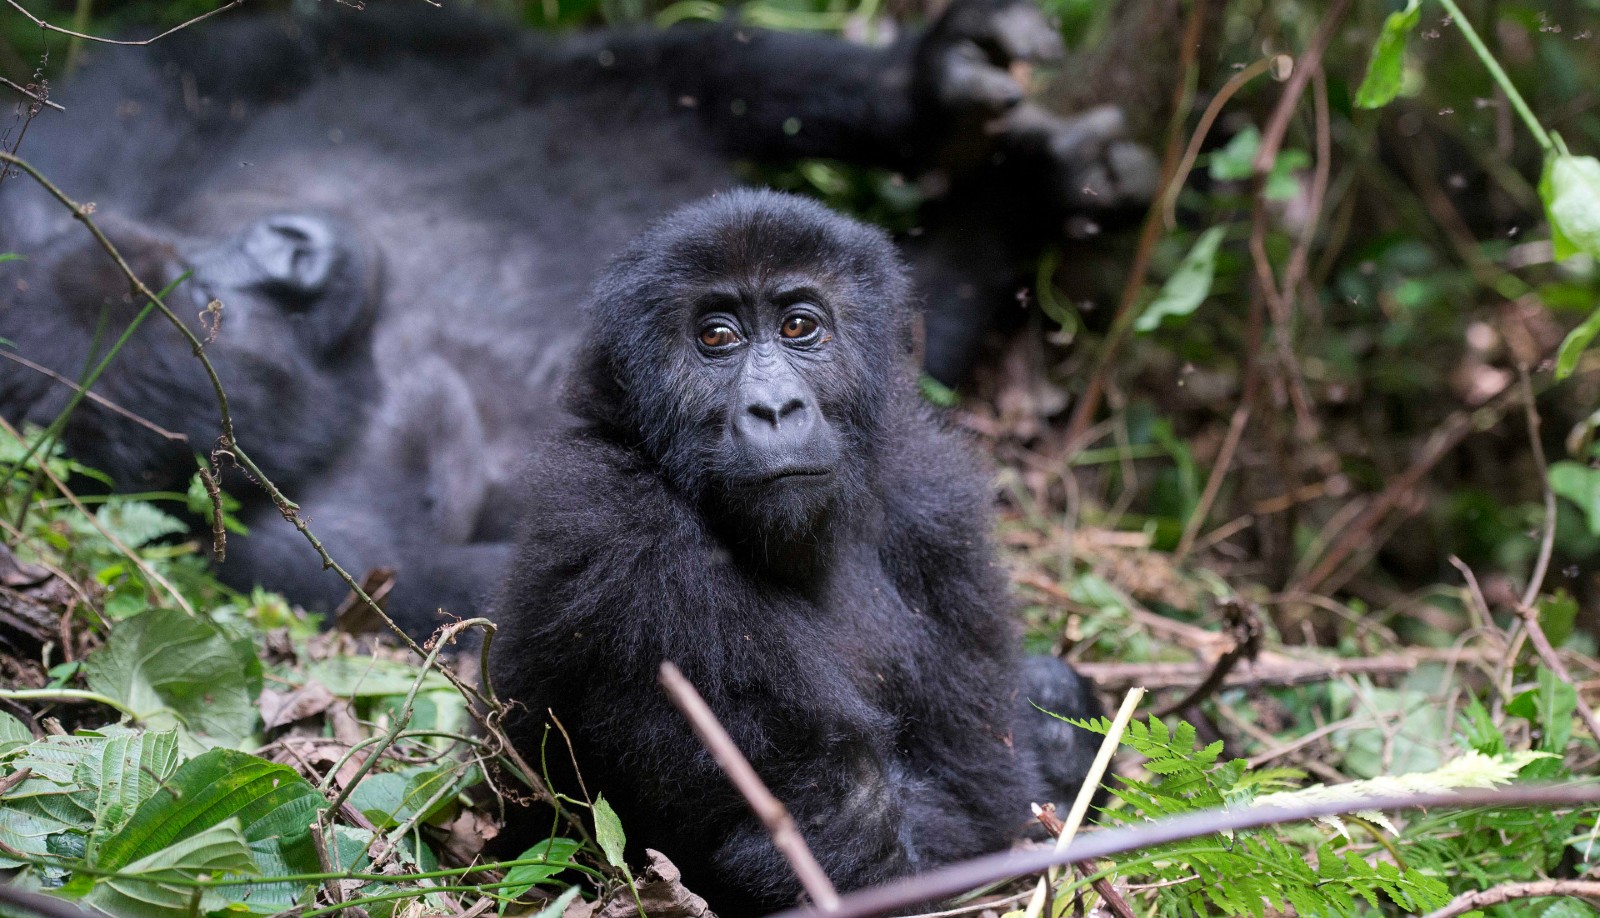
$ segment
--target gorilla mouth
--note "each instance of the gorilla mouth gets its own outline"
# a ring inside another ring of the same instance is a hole
[[[763,484],[803,483],[819,483],[824,482],[833,476],[833,470],[825,468],[793,468],[782,470],[772,474],[763,479]]]

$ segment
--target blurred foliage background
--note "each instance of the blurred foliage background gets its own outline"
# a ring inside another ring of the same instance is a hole
[[[988,441],[1003,469],[1014,514],[1069,514],[1072,523],[1140,534],[1152,549],[1202,555],[1213,572],[1269,590],[1340,594],[1426,640],[1447,640],[1459,623],[1459,602],[1413,601],[1462,582],[1456,561],[1481,571],[1489,603],[1508,602],[1524,586],[1539,545],[1545,482],[1558,493],[1554,562],[1545,587],[1576,599],[1586,621],[1600,625],[1600,481],[1594,431],[1600,426],[1600,360],[1592,353],[1559,385],[1547,371],[1561,337],[1600,304],[1594,264],[1583,256],[1555,263],[1536,189],[1543,155],[1441,6],[1427,2],[1404,58],[1399,99],[1375,112],[1351,104],[1386,16],[1406,6],[1396,0],[1344,4],[1306,0],[1205,0],[1191,24],[1191,5],[1171,0],[1045,0],[1075,54],[1056,72],[1036,75],[1037,95],[1060,112],[1111,99],[1128,110],[1133,132],[1158,151],[1195,144],[1183,188],[1171,195],[1144,272],[1130,282],[1139,228],[1063,227],[1018,293],[1024,305],[964,395],[969,423]],[[1471,0],[1462,7],[1543,124],[1579,155],[1600,150],[1600,0]],[[474,5],[544,31],[732,17],[760,26],[832,31],[857,40],[889,41],[938,12],[932,0],[476,0]],[[902,229],[915,227],[918,195],[881,175],[816,161],[757,176]],[[1325,24],[1332,30],[1320,75],[1294,111],[1264,194],[1261,238],[1253,240],[1251,163],[1285,83],[1246,69],[1281,52],[1299,56]],[[26,8],[54,23],[98,33],[148,34],[215,8],[210,0],[29,0]],[[16,15],[0,15],[0,72],[21,84],[61,78],[85,49]],[[1143,314],[1207,230],[1214,230],[1214,277],[1195,304],[1153,315],[1124,337],[1113,316]],[[1281,318],[1259,304],[1259,264],[1269,264],[1280,282],[1298,259]],[[1536,397],[1548,476],[1530,446],[1520,380],[1524,368]],[[1072,411],[1091,387],[1105,391],[1101,413],[1073,424]],[[1194,136],[1203,111],[1224,89],[1235,90],[1203,137]],[[1192,24],[1199,40],[1189,69],[1178,37]],[[1228,468],[1208,497],[1205,486],[1219,462]],[[250,3],[249,11],[317,1]]]

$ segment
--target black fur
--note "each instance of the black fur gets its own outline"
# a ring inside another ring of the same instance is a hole
[[[1065,663],[1021,658],[1003,577],[988,539],[990,495],[966,443],[926,406],[914,388],[906,275],[886,237],[808,201],[766,192],[734,192],[681,210],[650,229],[610,266],[595,287],[589,336],[566,400],[575,425],[544,443],[533,461],[527,521],[500,610],[491,671],[498,691],[521,705],[507,727],[529,760],[551,762],[560,791],[579,792],[560,742],[540,756],[547,707],[570,732],[585,786],[612,801],[636,846],[662,849],[720,915],[744,916],[794,903],[799,885],[760,825],[656,685],[661,661],[677,663],[792,815],[834,883],[847,890],[1003,847],[1024,828],[1030,801],[1071,799],[1095,745],[1085,732],[1054,723],[1027,705],[1030,696],[1071,717],[1099,714],[1094,694]],[[731,447],[743,392],[765,340],[746,318],[794,286],[809,289],[827,338],[778,355],[797,369],[796,403],[818,410],[839,440],[830,484],[812,485],[799,503],[783,483],[747,488],[749,455]],[[737,290],[747,343],[726,355],[698,349],[695,334],[713,291]]]
[[[926,283],[930,365],[951,379],[969,362],[988,307],[967,297],[1010,302],[1014,263],[1072,200],[1042,201],[1037,189],[1098,169],[1114,133],[1050,121],[1063,145],[1041,154],[1035,125],[1012,140],[985,124],[1026,109],[1005,70],[1012,59],[1049,53],[1054,37],[1037,12],[1019,0],[958,0],[955,13],[929,34],[880,49],[719,24],[552,39],[433,8],[353,11],[331,4],[309,18],[216,19],[145,48],[87,48],[90,65],[55,94],[67,113],[45,111],[29,126],[21,152],[95,212],[146,278],[158,286],[192,269],[171,302],[196,327],[209,300],[223,303],[219,332],[208,350],[230,395],[240,442],[301,507],[336,559],[356,573],[384,565],[400,572],[389,608],[414,632],[431,631],[439,607],[469,615],[508,557],[512,523],[522,511],[515,475],[536,436],[555,422],[555,389],[589,332],[577,308],[598,268],[648,221],[687,201],[737,186],[732,160],[825,156],[953,175],[950,201],[983,202],[977,210],[935,205],[914,258]],[[70,377],[79,376],[106,305],[109,337],[137,310],[122,279],[66,211],[22,175],[0,180],[0,250],[26,256],[0,266],[0,334],[26,356]],[[168,440],[92,402],[79,407],[65,436],[72,452],[134,490],[181,488],[220,431],[211,388],[183,341],[157,317],[148,321],[96,387],[101,394],[188,440]],[[261,582],[312,608],[332,609],[346,590],[250,483],[232,479],[252,534],[233,540],[223,578],[242,587]],[[0,413],[15,423],[47,424],[71,393],[31,370],[0,360]],[[1098,204],[1118,201],[1114,182],[1096,191]]]

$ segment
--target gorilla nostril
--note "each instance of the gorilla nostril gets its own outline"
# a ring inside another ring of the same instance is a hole
[[[308,215],[279,215],[262,220],[248,231],[243,244],[244,251],[261,268],[261,280],[303,295],[319,293],[327,284],[333,271],[338,249],[334,231],[325,221]]]
[[[796,397],[783,402],[771,401],[756,402],[749,405],[747,409],[750,414],[764,422],[775,427],[779,425],[782,420],[804,409],[804,401]]]

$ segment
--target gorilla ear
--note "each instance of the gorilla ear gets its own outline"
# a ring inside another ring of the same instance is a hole
[[[226,246],[234,257],[208,260],[203,274],[223,288],[231,287],[267,299],[293,320],[298,333],[318,354],[340,353],[354,336],[369,328],[380,290],[381,261],[374,246],[354,228],[333,217],[312,213],[276,213],[256,221]]]
[[[307,305],[324,294],[335,280],[345,248],[339,242],[340,231],[325,218],[305,214],[280,214],[262,219],[246,231],[242,244],[243,251],[254,263],[259,272],[258,282],[264,292],[280,297],[291,305]]]

